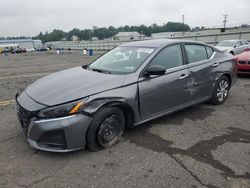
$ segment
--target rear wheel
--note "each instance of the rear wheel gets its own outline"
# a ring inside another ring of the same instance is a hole
[[[225,76],[221,76],[219,80],[217,81],[215,86],[214,89],[212,96],[212,97],[209,102],[216,105],[223,104],[226,100],[228,96],[230,88],[230,83],[229,79]]]
[[[101,109],[100,109],[95,115],[91,124],[88,130],[87,137],[87,145],[88,149],[92,151],[96,151],[113,146],[116,143],[120,140],[122,135],[124,131],[125,124],[125,120],[124,116],[122,112],[119,108],[113,107],[105,107]]]

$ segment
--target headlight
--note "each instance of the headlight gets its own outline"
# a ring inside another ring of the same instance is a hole
[[[39,118],[53,118],[64,117],[66,116],[75,114],[80,112],[85,103],[85,102],[87,99],[86,98],[78,101],[77,101],[61,105],[40,110],[36,116]]]

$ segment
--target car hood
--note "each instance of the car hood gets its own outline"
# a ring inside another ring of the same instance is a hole
[[[81,67],[76,67],[69,69],[51,74],[38,80],[26,88],[25,92],[33,99],[38,102],[45,105],[50,106],[57,105],[63,103],[68,102],[82,98],[101,92],[115,88],[121,86],[125,80],[126,76],[122,75],[115,75],[107,74],[86,70]]]
[[[244,61],[250,61],[250,51],[246,51],[240,54],[235,56],[237,58],[239,59],[237,60]]]

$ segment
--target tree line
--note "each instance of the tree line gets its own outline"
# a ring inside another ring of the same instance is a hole
[[[91,37],[96,37],[100,40],[101,40],[112,37],[118,33],[121,32],[131,32],[136,31],[149,37],[150,37],[152,33],[167,32],[190,31],[190,27],[186,24],[181,23],[177,22],[169,22],[166,24],[161,25],[153,24],[149,26],[142,25],[138,26],[129,26],[127,25],[116,28],[112,26],[106,27],[97,27],[95,26],[91,29],[86,29],[82,30],[75,28],[68,32],[65,32],[61,30],[55,29],[51,32],[46,32],[44,33],[40,32],[37,36],[33,37],[27,37],[23,36],[17,37],[1,37],[0,35],[0,40],[11,39],[29,39],[31,38],[36,39],[40,39],[42,42],[59,41],[63,39],[67,40],[71,40],[73,35],[78,37],[79,40],[90,40],[93,38]],[[239,26],[230,27],[235,29],[240,28],[250,28],[250,24],[243,24]],[[193,30],[191,31],[197,31],[209,29],[210,28],[200,27],[195,27],[191,29]]]
[[[39,39],[43,42],[58,41],[65,39],[63,40],[72,40],[72,36],[76,36],[80,40],[90,40],[94,37],[98,38],[100,40],[110,38],[116,35],[117,33],[122,32],[132,32],[136,31],[148,37],[150,37],[152,33],[169,32],[186,31],[190,31],[190,27],[186,24],[181,23],[177,22],[169,22],[166,24],[161,25],[153,24],[149,26],[144,25],[136,26],[131,26],[127,25],[123,26],[117,28],[113,26],[105,27],[99,27],[95,26],[94,25],[92,29],[86,29],[82,30],[77,28],[75,28],[68,32],[65,32],[61,30],[57,29],[55,29],[51,32],[46,32],[44,33],[40,32],[37,36],[31,37],[19,36],[21,37],[0,37],[0,40],[9,39],[25,39],[30,38],[35,39]]]
[[[59,41],[63,39],[67,40],[71,40],[72,36],[76,36],[80,40],[91,40],[93,36],[94,37],[99,38],[97,39],[101,40],[115,36],[117,33],[122,32],[133,32],[135,31],[150,37],[152,33],[167,32],[188,31],[190,31],[190,27],[186,24],[181,23],[177,22],[169,22],[166,24],[161,25],[153,24],[149,26],[144,25],[136,26],[127,26],[129,25],[122,26],[117,28],[113,26],[105,27],[97,27],[95,26],[91,29],[87,29],[81,30],[77,28],[75,28],[68,32],[65,32],[61,30],[55,29],[51,32],[47,32],[43,33],[41,32],[36,36],[32,38],[36,39],[40,39],[44,42],[56,41]]]

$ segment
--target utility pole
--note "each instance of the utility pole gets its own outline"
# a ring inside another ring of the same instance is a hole
[[[183,29],[182,36],[184,36],[184,20],[185,18],[183,13],[182,17]]]
[[[92,41],[92,31],[93,30],[89,29],[89,41]]]
[[[224,19],[223,22],[224,26],[224,30],[225,32],[227,20],[228,16],[226,13],[225,15],[223,15]]]

